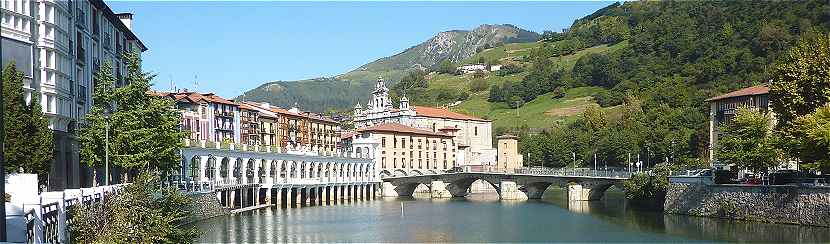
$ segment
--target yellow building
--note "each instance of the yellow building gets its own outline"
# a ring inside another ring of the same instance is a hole
[[[497,168],[499,170],[508,172],[512,172],[516,169],[523,167],[523,155],[518,153],[518,137],[511,135],[503,135],[497,137],[498,145]]]
[[[358,157],[373,158],[380,165],[378,169],[381,176],[397,175],[419,175],[440,173],[451,169],[457,165],[456,157],[458,152],[454,136],[444,133],[418,129],[396,123],[385,123],[359,129],[352,133],[343,136],[342,141],[347,152]]]

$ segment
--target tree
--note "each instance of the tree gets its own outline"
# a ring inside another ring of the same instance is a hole
[[[125,186],[123,190],[99,202],[88,204],[77,204],[69,209],[71,218],[68,228],[71,234],[72,242],[81,243],[192,243],[199,233],[193,226],[187,227],[183,225],[192,215],[191,199],[181,193],[177,188],[164,188],[159,191],[157,177],[145,172],[140,174],[132,184]]]
[[[440,63],[437,71],[440,73],[449,74],[456,74],[457,72],[456,65],[454,64],[449,60],[445,60]]]
[[[93,98],[95,103],[92,109],[85,117],[86,124],[81,131],[81,155],[83,162],[93,166],[101,166],[104,160],[103,156],[105,125],[104,111],[110,108],[109,129],[109,148],[110,162],[114,165],[129,169],[159,170],[164,172],[178,167],[180,159],[179,152],[182,142],[186,135],[179,130],[180,116],[178,112],[173,109],[173,103],[156,95],[150,88],[150,82],[154,76],[141,70],[138,55],[134,53],[125,53],[122,58],[125,62],[127,69],[126,85],[121,87],[115,87],[110,65],[105,63],[95,76],[99,86]]]
[[[474,93],[486,90],[488,88],[487,86],[488,84],[486,80],[482,79],[478,78],[480,79],[473,79],[471,83],[470,84],[470,91]]]
[[[830,171],[830,104],[818,108],[814,113],[800,117],[796,123],[796,129],[800,135],[798,142],[801,149],[801,158],[806,162],[805,167],[811,169],[818,170],[824,172]]]
[[[777,154],[774,147],[774,143],[770,133],[771,122],[769,116],[758,111],[744,108],[739,108],[735,116],[732,121],[721,127],[724,135],[719,140],[717,157],[721,161],[728,164],[733,164],[739,168],[746,168],[756,172],[765,172],[771,167],[775,167]]]
[[[788,54],[784,56],[782,61],[776,65],[772,72],[772,83],[770,87],[770,102],[773,110],[776,114],[777,123],[776,129],[780,131],[785,140],[794,142],[784,144],[788,149],[797,151],[797,144],[798,132],[793,129],[798,118],[814,112],[817,108],[830,102],[830,70],[826,69],[830,66],[830,34],[817,34],[815,35],[808,35],[800,41],[798,45],[789,50]]]
[[[7,173],[21,171],[25,173],[36,173],[41,183],[46,181],[50,162],[53,156],[53,135],[50,129],[48,120],[42,112],[36,93],[32,94],[31,104],[26,104],[23,88],[23,74],[17,71],[12,62],[2,72],[3,85],[2,89],[4,112],[4,143],[5,169]]]

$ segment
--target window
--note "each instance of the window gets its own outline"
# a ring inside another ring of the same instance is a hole
[[[397,158],[393,158],[393,168],[397,168]],[[385,164],[381,167],[385,168]]]
[[[383,157],[381,158],[382,164],[382,168],[386,168],[386,166],[385,157]]]
[[[397,148],[397,141],[393,136],[393,148]]]
[[[420,158],[418,161],[418,169],[422,169],[422,161]]]
[[[382,145],[382,147],[386,147],[386,138],[384,137],[382,137],[381,147]]]
[[[474,129],[474,135],[478,136],[476,135],[478,135],[477,130],[477,126],[475,126]]]

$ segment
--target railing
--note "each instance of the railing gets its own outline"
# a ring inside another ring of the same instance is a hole
[[[71,221],[71,216],[68,215],[67,209],[79,203],[86,204],[103,201],[107,196],[117,192],[127,184],[113,185],[90,188],[72,189],[56,192],[47,192],[41,193],[39,197],[41,203],[35,204],[24,204],[24,219],[26,222],[26,233],[27,243],[66,243],[71,239],[68,232],[68,226]]]
[[[633,173],[626,170],[606,169],[608,170],[597,170],[585,168],[553,168],[531,167],[525,167],[523,168],[515,169],[513,173],[520,174],[545,175],[556,176],[588,177],[622,178],[630,178]]]

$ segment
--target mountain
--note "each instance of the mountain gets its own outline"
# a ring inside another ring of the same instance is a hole
[[[400,53],[373,61],[347,73],[330,78],[322,78],[294,81],[279,81],[269,82],[244,93],[240,98],[249,101],[268,102],[278,106],[289,107],[296,103],[302,108],[308,110],[322,112],[327,109],[346,109],[358,102],[366,99],[377,77],[382,76],[391,85],[395,84],[408,72],[416,69],[429,70],[435,68],[441,61],[448,60],[454,62],[459,62],[472,56],[482,50],[511,43],[535,42],[540,39],[540,35],[534,32],[524,30],[513,25],[506,24],[502,25],[482,25],[472,30],[454,30],[441,32],[424,42],[409,48]]]

